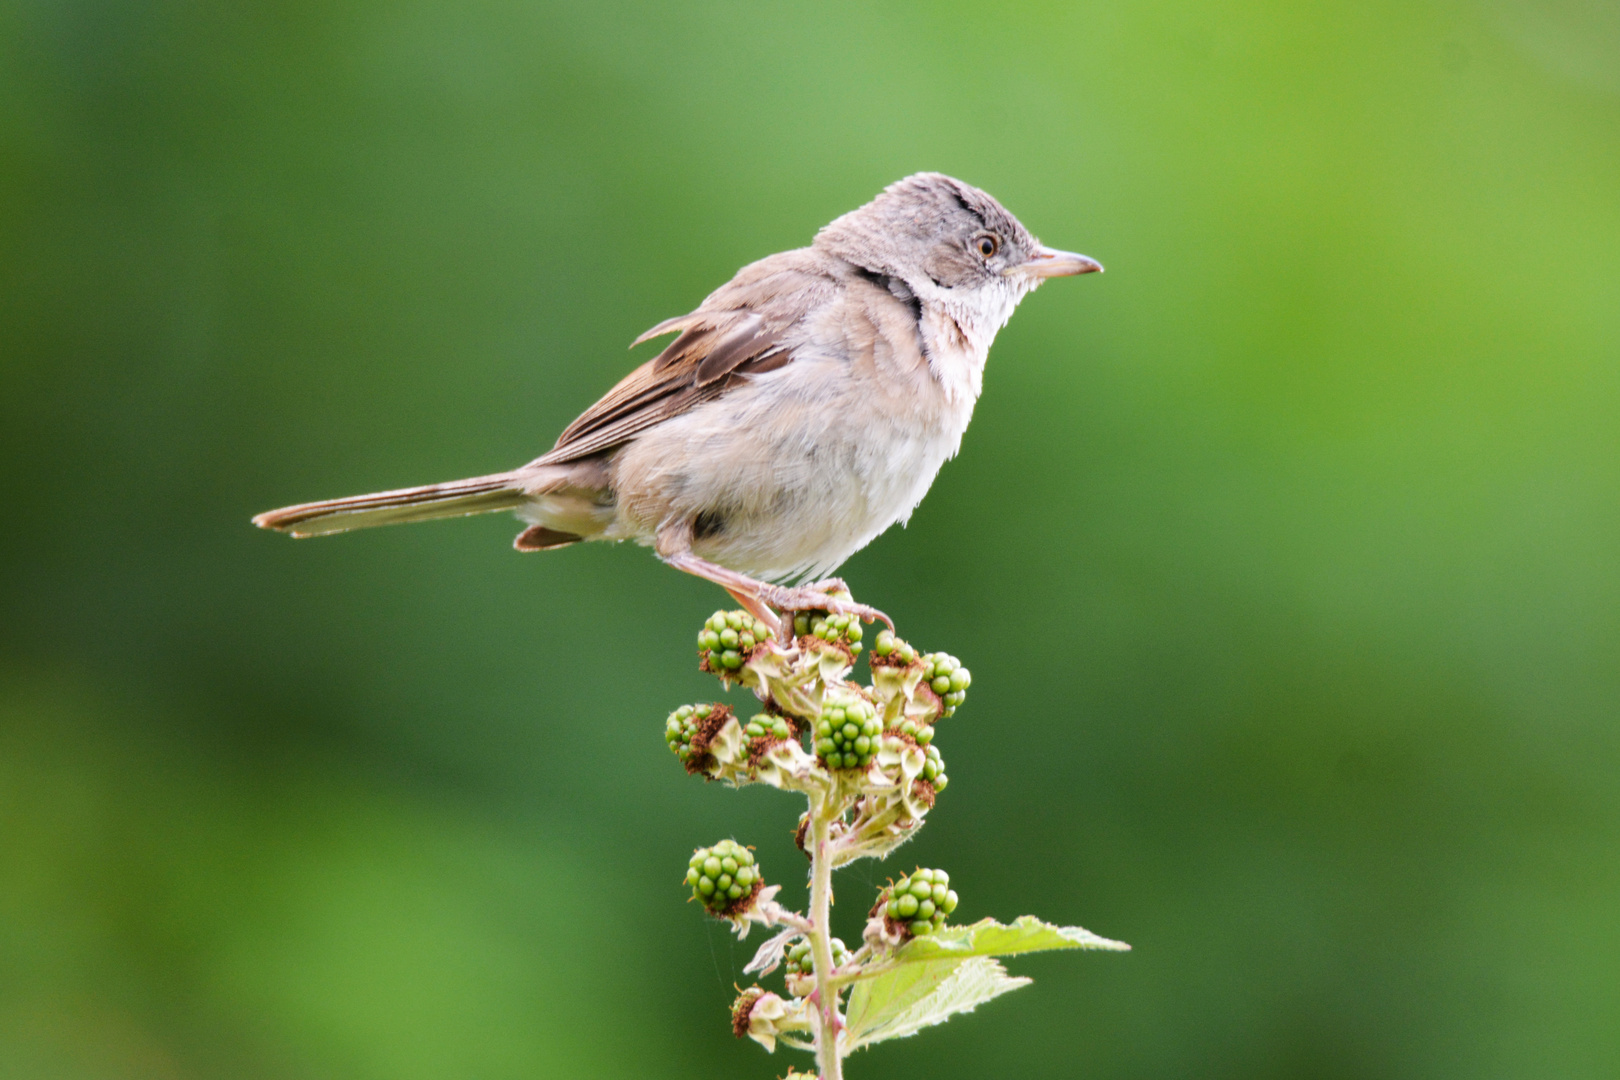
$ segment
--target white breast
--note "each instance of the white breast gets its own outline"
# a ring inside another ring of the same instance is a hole
[[[773,581],[824,576],[896,522],[904,522],[925,495],[943,463],[957,452],[980,390],[986,343],[958,327],[932,326],[924,318],[931,345],[927,362],[917,350],[909,321],[904,336],[876,334],[871,322],[864,338],[847,331],[842,339],[826,333],[796,348],[793,361],[645,433],[621,452],[615,464],[620,516],[609,536],[647,540],[663,521],[681,518],[700,522],[694,552],[724,566]]]

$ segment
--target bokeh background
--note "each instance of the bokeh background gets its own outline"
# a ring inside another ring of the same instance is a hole
[[[976,421],[912,522],[851,560],[846,576],[915,642],[961,655],[977,674],[971,702],[940,734],[954,783],[921,839],[892,864],[845,875],[838,923],[853,936],[875,880],[920,862],[953,870],[967,919],[1035,912],[1133,942],[1130,955],[1033,957],[1012,966],[1037,984],[940,1029],[854,1058],[856,1077],[1611,1078],[1620,1064],[1620,12],[1606,0],[888,4],[133,0],[0,2],[0,1047],[0,1075],[23,1078],[778,1077],[791,1062],[730,1038],[724,1011],[750,952],[684,903],[679,878],[692,846],[734,834],[799,898],[793,799],[688,781],[661,742],[666,711],[716,692],[694,668],[692,634],[723,596],[628,547],[516,556],[507,516],[295,543],[248,527],[251,513],[290,502],[480,473],[526,461],[638,359],[624,345],[758,257],[791,246],[904,173],[940,168],[991,190],[1048,242],[1098,256],[1108,275],[1053,283],[1028,301],[995,345]]]

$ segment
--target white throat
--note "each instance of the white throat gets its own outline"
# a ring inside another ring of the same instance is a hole
[[[944,390],[948,403],[970,409],[982,392],[983,372],[989,350],[997,333],[1007,322],[1023,297],[1040,282],[1022,276],[1001,279],[974,290],[944,288],[929,282],[916,291],[922,306],[921,328],[932,374]]]

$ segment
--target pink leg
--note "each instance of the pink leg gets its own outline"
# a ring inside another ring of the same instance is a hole
[[[784,639],[792,635],[783,633],[785,627],[775,611],[825,610],[858,616],[868,622],[880,619],[893,628],[892,620],[882,612],[868,606],[829,596],[824,587],[830,585],[843,586],[842,581],[824,582],[814,586],[790,588],[759,581],[696,556],[690,549],[690,528],[689,524],[661,530],[656,543],[657,554],[667,565],[720,585],[749,612],[769,625]]]

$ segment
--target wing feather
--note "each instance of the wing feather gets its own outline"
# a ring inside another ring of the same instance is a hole
[[[743,309],[697,312],[660,324],[642,338],[681,329],[680,335],[658,356],[636,368],[564,430],[553,449],[531,464],[555,464],[587,457],[619,445],[641,431],[722,394],[736,377],[781,366],[791,360],[791,352],[782,346],[783,327],[771,328],[759,314]]]

